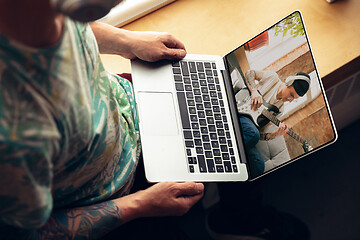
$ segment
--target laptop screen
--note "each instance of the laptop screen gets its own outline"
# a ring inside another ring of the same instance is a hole
[[[225,58],[231,78],[235,100],[243,139],[245,143],[245,148],[250,176],[252,180],[302,157],[335,141],[337,136],[321,82],[314,61],[300,12],[296,11],[252,39],[226,55]]]

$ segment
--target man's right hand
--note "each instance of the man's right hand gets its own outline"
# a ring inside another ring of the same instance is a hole
[[[139,194],[139,202],[142,209],[142,212],[146,218],[146,216],[180,216],[188,212],[191,207],[203,197],[204,191],[204,185],[201,183],[188,182],[182,183],[166,182],[162,182],[154,185],[142,191],[138,192],[134,194]]]
[[[263,100],[262,97],[257,90],[255,90],[251,92],[251,99],[252,97],[251,105],[251,109],[255,111],[263,104]]]

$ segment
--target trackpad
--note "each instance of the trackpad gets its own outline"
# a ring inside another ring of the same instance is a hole
[[[139,101],[138,108],[139,108],[140,120],[143,134],[150,136],[165,136],[178,135],[178,130],[173,97],[172,93],[166,92],[167,93],[153,92],[138,92]]]

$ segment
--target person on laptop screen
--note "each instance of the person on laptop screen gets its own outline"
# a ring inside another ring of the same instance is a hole
[[[178,60],[184,57],[186,52],[183,44],[169,34],[127,31],[96,22],[89,24],[73,20],[87,21],[83,17],[96,15],[91,4],[110,5],[119,1],[84,1],[66,0],[56,1],[44,0],[20,1],[2,0],[0,4],[0,196],[0,239],[98,239],[119,226],[139,218],[157,216],[181,215],[188,211],[203,195],[203,184],[191,182],[183,183],[159,183],[141,191],[134,192],[133,184],[140,154],[138,120],[131,83],[127,80],[104,70],[99,53],[117,54],[126,58],[139,58],[149,61],[164,59]],[[133,235],[143,235],[150,239],[160,236],[165,231],[162,227],[160,232],[143,229],[133,231]],[[131,239],[119,234],[115,239]],[[77,12],[68,6],[80,6]]]
[[[300,72],[293,76],[287,77],[285,83],[281,81],[277,73],[270,71],[266,71],[248,70],[245,75],[245,86],[243,82],[237,81],[234,85],[235,92],[237,101],[242,98],[241,91],[245,87],[247,87],[245,94],[250,93],[251,99],[248,111],[257,111],[265,102],[269,109],[274,111],[277,115],[283,111],[285,102],[290,102],[303,96],[307,93],[310,85],[310,77],[307,73]],[[266,121],[255,125],[254,120],[245,110],[243,112],[240,107],[240,121],[250,165],[250,170],[253,177],[255,177],[263,173],[265,168],[264,160],[256,146],[259,140],[269,141],[270,140],[285,135],[289,129],[284,123],[280,123],[278,128],[269,133],[265,131],[268,126]]]

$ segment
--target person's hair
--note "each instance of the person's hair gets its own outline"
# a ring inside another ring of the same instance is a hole
[[[292,85],[294,88],[297,94],[302,97],[303,96],[305,95],[308,90],[309,89],[310,76],[307,74],[303,72],[298,72],[295,77],[296,78],[296,76],[304,76],[308,78],[309,80],[309,81],[304,80],[302,79],[295,79],[294,81]]]

